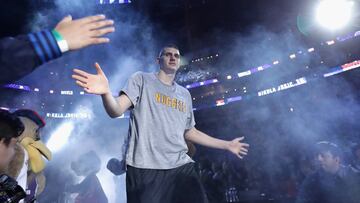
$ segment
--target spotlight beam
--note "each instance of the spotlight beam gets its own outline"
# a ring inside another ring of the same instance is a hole
[[[354,2],[349,0],[321,0],[316,10],[316,19],[319,24],[324,27],[331,30],[336,30],[340,29],[344,27],[350,22],[352,15],[352,8],[354,4]]]

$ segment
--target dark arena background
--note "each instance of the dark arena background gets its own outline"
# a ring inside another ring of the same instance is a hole
[[[355,153],[360,141],[360,68],[360,4],[358,0],[348,1],[351,12],[342,7],[328,8],[332,19],[329,28],[320,24],[316,13],[318,4],[327,0],[241,0],[133,0],[129,1],[103,0],[1,0],[0,31],[1,37],[12,36],[52,28],[65,16],[70,14],[74,19],[96,14],[105,14],[107,18],[114,20],[116,31],[108,35],[110,44],[92,46],[78,51],[67,53],[62,57],[44,65],[20,80],[0,87],[0,107],[13,111],[23,108],[36,110],[44,119],[47,125],[41,130],[41,137],[53,154],[53,159],[47,162],[45,170],[46,186],[37,201],[41,203],[73,203],[77,193],[66,192],[68,185],[79,183],[85,177],[77,176],[71,168],[71,163],[77,161],[79,156],[93,149],[101,159],[101,168],[97,175],[109,202],[126,203],[125,174],[116,176],[105,167],[111,157],[121,160],[125,151],[129,116],[128,112],[118,119],[110,119],[104,110],[100,97],[84,93],[71,78],[73,67],[95,73],[93,63],[98,62],[108,77],[113,94],[117,95],[129,76],[137,71],[153,72],[158,70],[156,59],[160,48],[169,42],[177,44],[180,49],[182,63],[175,80],[191,92],[197,129],[215,137],[230,140],[243,135],[250,146],[248,155],[242,160],[225,151],[211,149],[196,145],[196,152],[194,156],[199,174],[211,203],[235,202],[248,203],[289,203],[296,202],[301,187],[306,177],[320,167],[314,154],[317,142],[322,141],[334,142],[343,153],[341,163],[358,171],[360,164],[360,153]],[[338,26],[338,20],[348,18],[349,22],[342,27]],[[360,191],[360,183],[355,190]]]

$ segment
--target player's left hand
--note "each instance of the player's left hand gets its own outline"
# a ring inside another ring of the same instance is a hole
[[[229,141],[228,146],[228,150],[234,154],[241,159],[243,159],[244,156],[247,155],[249,146],[249,144],[241,142],[244,138],[245,137],[238,137],[240,138],[236,138],[231,141]]]

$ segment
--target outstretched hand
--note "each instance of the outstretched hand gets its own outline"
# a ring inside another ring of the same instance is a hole
[[[247,155],[248,150],[249,146],[249,144],[240,142],[245,138],[243,137],[238,137],[240,138],[236,138],[231,141],[229,141],[228,150],[234,154],[241,159],[246,155]]]
[[[91,74],[84,71],[78,69],[74,69],[73,72],[76,73],[72,75],[72,78],[76,80],[76,84],[83,88],[85,92],[93,94],[101,95],[103,94],[110,93],[110,89],[107,77],[106,76],[98,63],[95,63],[95,67],[97,72],[97,74]]]
[[[107,20],[104,15],[98,15],[90,16],[75,20],[72,20],[72,17],[69,15],[61,20],[56,26],[54,30],[58,31],[67,42],[70,50],[74,50],[78,49],[83,48],[90,45],[97,44],[106,43],[110,40],[101,36],[115,31],[112,20]]]

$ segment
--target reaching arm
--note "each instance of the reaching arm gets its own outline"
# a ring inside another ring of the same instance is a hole
[[[0,84],[4,84],[18,80],[28,74],[35,70],[35,68],[48,61],[61,56],[60,50],[57,46],[55,39],[51,35],[51,31],[43,31],[36,33],[32,33],[28,35],[22,35],[15,37],[8,37],[0,39],[0,73]],[[52,54],[46,57],[44,54],[38,55],[41,49],[36,52],[35,47],[48,47]],[[35,36],[42,37],[44,40],[43,41],[37,40],[30,41],[30,37],[34,37]]]
[[[37,67],[45,63],[61,56],[64,51],[71,50],[75,50],[83,48],[90,45],[110,42],[108,38],[101,37],[106,34],[114,31],[113,22],[112,20],[106,20],[104,15],[94,15],[75,20],[72,20],[71,16],[68,16],[58,23],[53,32],[49,30],[44,30],[39,32],[13,37],[8,37],[0,39],[0,72],[0,83],[3,84],[15,81],[34,71]],[[60,34],[57,37],[55,34],[56,32]],[[61,36],[61,40],[57,39]]]
[[[97,71],[97,74],[91,74],[84,71],[78,69],[74,69],[74,75],[71,77],[76,80],[76,84],[83,88],[85,92],[92,94],[101,95],[104,107],[109,116],[113,118],[121,116],[127,109],[131,107],[132,103],[126,94],[122,94],[118,97],[112,96],[109,85],[108,80],[105,75],[98,63],[95,63],[95,67]]]
[[[209,147],[214,148],[220,149],[227,150],[239,157],[242,160],[243,156],[247,155],[249,144],[240,142],[244,139],[244,137],[236,138],[235,139],[231,141],[227,141],[215,138],[212,137],[198,130],[194,127],[185,132],[185,139],[186,139],[197,144],[198,144]]]

